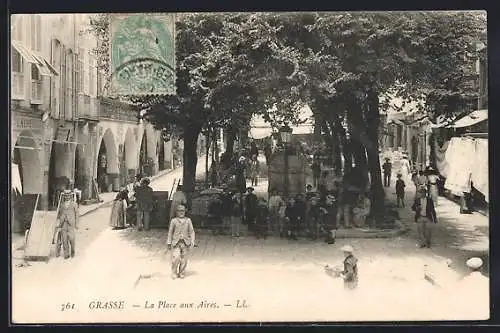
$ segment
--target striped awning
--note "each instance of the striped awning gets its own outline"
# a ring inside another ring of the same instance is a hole
[[[12,41],[12,47],[21,55],[24,60],[37,66],[38,69],[41,75],[50,76],[55,76],[59,75],[56,69],[47,61],[43,55],[38,52],[31,50],[23,45],[17,41]]]

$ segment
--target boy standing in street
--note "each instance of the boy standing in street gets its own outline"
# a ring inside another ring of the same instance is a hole
[[[169,250],[173,249],[172,256],[172,278],[184,278],[188,259],[187,257],[190,249],[195,245],[195,233],[191,219],[185,216],[186,210],[185,205],[177,205],[177,216],[171,220],[168,233],[167,244]]]
[[[389,187],[390,186],[390,182],[392,170],[392,163],[391,163],[389,158],[385,158],[385,162],[382,166],[383,170],[384,185],[385,187]]]
[[[400,207],[400,202],[403,208],[404,207],[405,207],[404,199],[405,189],[405,184],[403,180],[402,181],[402,176],[399,172],[397,176],[396,186],[397,206],[398,207]]]

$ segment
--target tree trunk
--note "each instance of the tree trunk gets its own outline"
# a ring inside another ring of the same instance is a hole
[[[348,113],[349,128],[351,137],[351,147],[356,166],[357,173],[360,177],[358,186],[365,187],[368,183],[368,172],[366,152],[364,142],[365,136],[365,129],[366,125],[363,119],[362,114],[363,110],[361,104],[355,98],[351,98]]]
[[[323,140],[326,145],[328,153],[328,154],[327,158],[325,162],[326,165],[330,165],[332,164],[332,160],[333,154],[332,155],[333,149],[333,143],[334,145],[333,139],[331,135],[331,132],[326,121],[323,121],[321,125],[322,125],[322,128],[325,133],[328,133],[328,135],[323,136]]]
[[[313,113],[314,117],[314,126],[313,141],[316,142],[321,142],[322,134],[322,129],[324,122],[324,120],[320,112],[315,112]]]
[[[368,93],[368,107],[366,116],[367,120],[367,133],[368,139],[372,146],[371,148],[367,148],[368,159],[368,163],[371,179],[371,214],[377,223],[382,223],[384,220],[384,200],[385,194],[382,182],[378,142],[380,118],[379,111],[379,101],[377,92],[371,89]]]
[[[184,161],[183,168],[183,189],[188,196],[189,205],[192,192],[194,192],[195,188],[196,176],[196,171],[198,158],[197,153],[197,144],[199,135],[201,131],[201,127],[196,127],[191,124],[184,128],[184,133],[183,138],[184,142],[183,161]]]
[[[206,133],[205,148],[205,182],[208,187],[209,179],[209,160],[210,148],[211,140],[210,142],[211,137],[210,133],[210,129],[207,129]]]
[[[338,126],[336,122],[332,121],[328,122],[330,128],[332,140],[333,144],[332,143],[333,159],[333,164],[335,168],[336,172],[341,172],[342,168],[342,150],[340,140],[340,134],[338,130]]]
[[[236,134],[235,130],[231,127],[228,127],[226,134],[227,132],[226,154],[228,154],[231,160],[234,154],[234,146],[236,138]]]

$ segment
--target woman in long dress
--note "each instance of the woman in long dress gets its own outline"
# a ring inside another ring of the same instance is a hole
[[[115,198],[113,203],[111,215],[110,220],[110,225],[113,229],[113,230],[125,228],[127,223],[126,218],[127,213],[126,213],[128,205],[128,190],[124,189],[119,192]]]
[[[433,201],[435,206],[437,206],[438,200],[438,187],[437,182],[439,177],[438,176],[436,172],[432,167],[428,167],[426,171],[427,171],[427,184],[429,192],[429,196],[431,197]]]
[[[400,172],[402,176],[403,181],[405,181],[405,183],[409,183],[411,172],[411,167],[407,156],[403,156],[402,160],[401,161],[401,167]]]

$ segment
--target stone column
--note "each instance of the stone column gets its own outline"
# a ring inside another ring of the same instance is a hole
[[[108,180],[108,189],[116,192],[120,190],[120,174],[118,173],[109,173],[107,174]]]
[[[88,141],[88,151],[86,154],[88,158],[87,170],[86,186],[89,194],[88,199],[97,199],[97,194],[94,188],[93,182],[97,176],[97,171],[96,167],[97,163],[97,154],[98,150],[97,145],[97,123],[89,123],[88,132],[89,132]]]
[[[51,147],[51,141],[45,141],[42,145],[43,152],[42,153],[43,157],[42,162],[43,174],[42,187],[42,191],[40,199],[39,197],[40,202],[39,207],[43,210],[48,210],[49,208],[49,178],[50,157]]]

